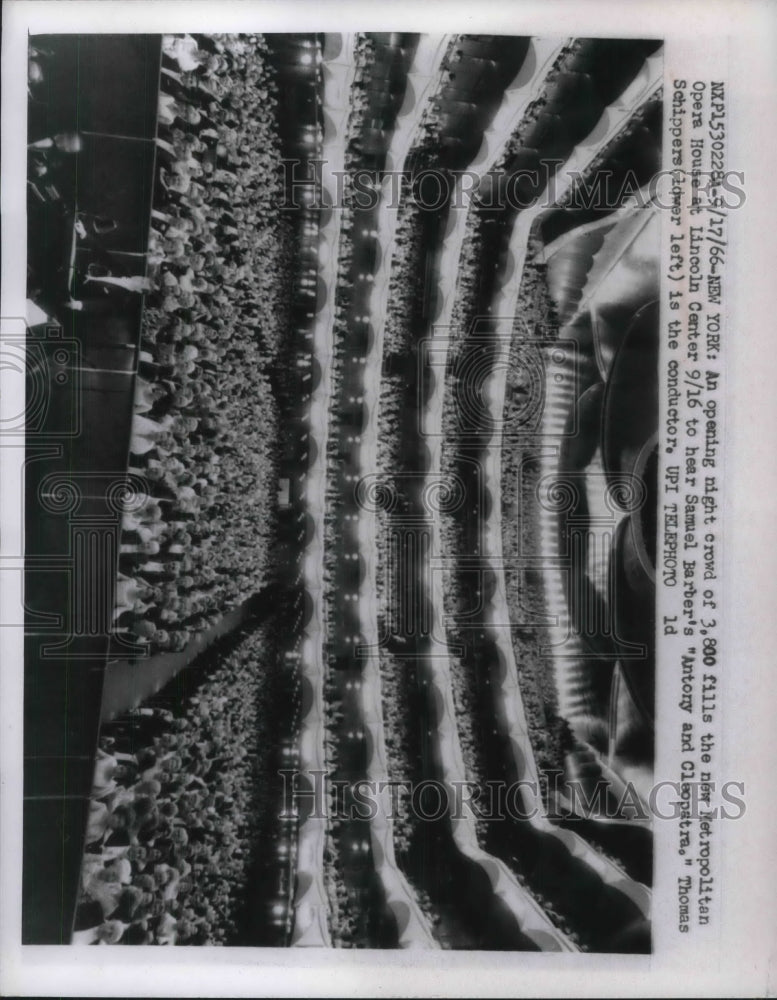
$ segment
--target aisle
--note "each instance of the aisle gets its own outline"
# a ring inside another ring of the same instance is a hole
[[[196,664],[197,660],[216,642],[232,633],[243,625],[263,620],[270,612],[269,591],[265,591],[253,596],[225,615],[211,628],[197,634],[183,651],[175,653],[159,653],[145,659],[135,660],[110,660],[106,667],[100,717],[101,724],[131,709],[139,706],[161,690],[182,671]]]

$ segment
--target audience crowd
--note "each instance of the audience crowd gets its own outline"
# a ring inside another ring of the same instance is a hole
[[[157,697],[153,706],[137,708],[102,726],[94,774],[73,943],[226,944],[239,935],[239,915],[245,903],[246,876],[256,851],[273,852],[276,846],[280,797],[277,774],[274,781],[267,768],[283,718],[290,722],[300,690],[292,685],[285,705],[279,705],[278,661],[274,660],[275,641],[269,626],[257,626],[233,640],[182,705],[179,688],[167,698]]]
[[[406,199],[400,207],[396,229],[388,298],[391,307],[385,318],[384,337],[384,354],[401,356],[411,350],[415,325],[420,317],[423,306],[426,271],[426,228],[423,224],[423,209],[411,199]]]
[[[441,97],[446,87],[454,83],[456,76],[456,68],[463,58],[463,50],[458,46],[468,37],[465,35],[452,37],[441,61],[439,75],[432,98],[428,101],[420,120],[412,159],[419,168],[426,168],[438,163],[440,152],[440,142],[444,126],[443,107]]]
[[[147,491],[125,510],[119,584],[115,613],[117,631],[153,650],[181,649],[193,634],[267,582],[275,526],[279,417],[273,390],[274,368],[288,326],[293,256],[291,222],[281,214],[281,150],[278,136],[277,90],[266,42],[258,35],[164,36],[159,110],[158,175],[152,219],[149,277],[130,448],[130,471],[147,483]]]
[[[663,87],[656,90],[645,103],[632,114],[623,126],[588,164],[575,180],[559,203],[559,207],[572,208],[585,204],[595,186],[597,177],[613,160],[618,161],[621,168],[635,158],[634,145],[639,151],[644,162],[645,129],[653,131],[656,127],[652,122],[657,118],[661,121],[663,104]],[[617,187],[614,182],[610,187],[612,201],[618,202],[626,194],[634,194],[638,183],[637,179],[639,175],[632,170],[628,170]]]
[[[153,651],[177,650],[269,580],[275,530],[280,432],[275,369],[289,324],[295,236],[282,212],[278,96],[266,41],[256,34],[164,37],[158,137],[158,170],[147,279],[130,290],[147,292],[132,426],[129,472],[144,484],[125,502],[114,618],[117,632]],[[273,852],[279,838],[277,789],[266,772],[281,720],[293,714],[293,704],[280,708],[268,630],[261,626],[234,641],[192,696],[134,710],[102,728],[95,767],[74,936],[75,943],[227,944],[238,940],[247,874],[257,851]],[[408,379],[395,362],[411,358],[424,296],[425,227],[418,207],[408,202],[399,215],[382,360],[395,359],[382,379],[377,463],[389,479],[404,463]],[[410,731],[418,710],[418,681],[406,660],[380,649],[384,727],[391,777],[416,778],[423,774],[420,749]],[[344,392],[344,362],[354,354],[354,230],[359,214],[343,205],[336,275],[332,388],[335,412],[359,434],[361,397]],[[483,742],[477,662],[466,655],[449,657],[457,725],[467,778],[481,785],[490,778]],[[337,821],[331,825],[324,856],[333,943],[341,948],[369,944],[364,915],[349,890]],[[549,719],[554,711],[544,660],[527,658],[527,638],[511,629],[519,660],[533,746],[542,767],[555,766],[565,747],[549,743]],[[329,433],[325,529],[326,621],[338,622],[334,578],[343,557],[343,495],[340,434]],[[460,263],[452,335],[455,358],[474,317],[483,247],[481,221],[472,214]],[[361,136],[369,113],[374,42],[363,34],[357,40],[345,169],[359,168]],[[397,857],[404,870],[423,833],[409,808],[402,808],[393,825]],[[330,768],[336,771],[343,713],[330,682],[325,706]],[[378,530],[378,596],[381,613],[388,611],[386,531]],[[434,103],[421,122],[421,149],[431,148],[442,126]],[[449,555],[462,551],[455,518],[443,516],[443,541]],[[453,614],[464,598],[455,570],[449,573],[445,611]],[[510,612],[520,617],[523,580],[508,575]],[[516,469],[510,458],[503,467],[503,492],[510,503]],[[425,913],[434,924],[440,917],[421,888],[413,886]],[[445,428],[454,434],[455,393],[448,391]],[[517,543],[504,521],[506,559]],[[504,156],[507,164],[521,142],[518,134]],[[521,301],[530,316],[547,305]],[[478,837],[485,845],[489,832],[479,820]],[[506,415],[510,419],[513,388],[509,382]],[[379,529],[386,528],[391,514],[380,514]]]
[[[504,434],[517,445],[502,451],[501,503],[505,515],[502,520],[502,542],[506,568],[505,579],[508,606],[513,622],[542,616],[545,602],[541,574],[514,569],[529,559],[539,559],[537,491],[540,465],[540,451],[536,436],[526,429],[526,385],[518,377],[509,377],[506,382],[503,416]],[[528,626],[510,631],[517,664],[530,739],[540,771],[564,770],[566,754],[570,748],[568,728],[558,716],[557,694],[550,659],[539,654],[544,641],[540,630]],[[510,369],[516,373],[526,367],[526,334],[538,331],[543,338],[554,338],[558,332],[558,321],[544,278],[543,266],[536,261],[539,242],[533,236],[528,250],[510,353]]]
[[[527,148],[531,148],[533,137],[530,132],[542,115],[550,113],[545,110],[551,102],[552,91],[562,74],[574,72],[577,58],[584,45],[584,40],[575,39],[562,48],[543,81],[543,91],[529,106],[520,123],[507,143],[502,154],[492,167],[492,172],[509,172],[517,154]]]
[[[349,116],[346,128],[346,144],[345,169],[350,172],[360,166],[361,150],[360,140],[363,134],[365,123],[372,99],[370,91],[376,52],[375,41],[364,33],[358,33],[354,48],[354,70],[349,99]]]

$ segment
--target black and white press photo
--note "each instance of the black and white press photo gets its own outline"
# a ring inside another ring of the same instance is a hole
[[[4,201],[4,266],[25,284],[3,316],[1,442],[4,466],[3,589],[2,641],[18,652],[6,738],[18,751],[13,906],[14,947],[50,962],[97,954],[104,971],[170,961],[354,970],[358,959],[453,973],[468,956],[520,979],[521,970],[645,972],[695,946],[722,957],[730,868],[756,788],[733,754],[731,606],[743,593],[723,582],[735,565],[730,505],[750,502],[725,481],[745,453],[735,449],[733,380],[736,247],[751,208],[749,180],[735,157],[738,102],[724,39],[676,44],[662,19],[537,21],[528,16],[438,18],[439,30],[363,30],[343,16],[282,21],[250,5],[210,22],[195,3],[149,18],[42,23],[12,34],[15,65],[26,70],[9,162],[20,198]]]
[[[30,943],[291,946],[566,951],[649,951],[653,731],[659,219],[649,184],[662,165],[662,48],[660,40],[381,33],[184,35],[38,35],[29,37],[27,369],[24,939]]]

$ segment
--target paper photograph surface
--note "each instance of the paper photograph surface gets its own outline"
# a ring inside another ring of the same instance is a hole
[[[137,21],[111,4],[73,5],[70,22],[50,5],[11,4],[4,46],[4,139],[2,376],[4,711],[4,952],[9,983],[57,983],[57,993],[102,991],[96,967],[116,969],[125,992],[179,991],[457,993],[469,971],[474,990],[573,989],[587,968],[602,991],[683,991],[768,990],[773,918],[769,856],[760,855],[764,882],[736,884],[735,857],[755,872],[748,845],[765,844],[767,742],[768,674],[745,588],[768,606],[767,459],[755,471],[746,456],[769,447],[767,316],[754,323],[740,277],[754,267],[754,306],[766,292],[751,230],[768,137],[743,136],[743,123],[773,104],[773,77],[755,94],[741,58],[767,20],[755,5],[739,25],[716,5],[694,38],[692,19],[602,18],[607,5],[561,5],[482,18],[473,26],[458,8],[393,20],[326,7],[306,23],[278,7],[139,5]],[[764,896],[761,922],[734,902],[747,888]],[[723,954],[724,942],[744,940],[754,954]]]

